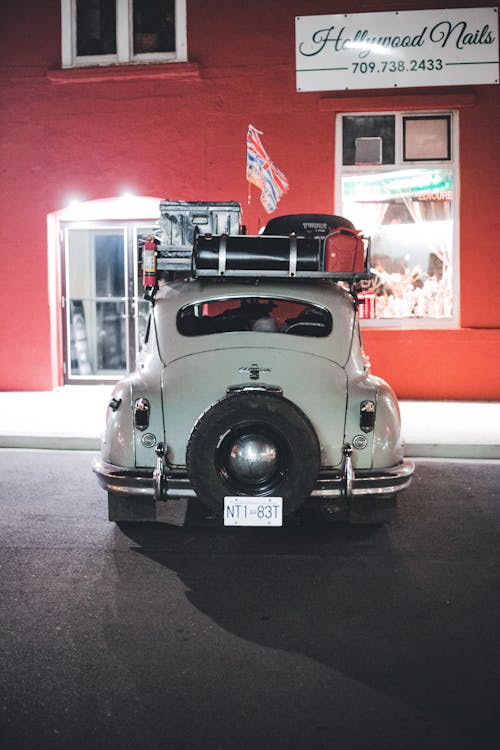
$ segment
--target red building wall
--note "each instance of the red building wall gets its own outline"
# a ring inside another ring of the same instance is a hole
[[[47,390],[61,382],[62,371],[54,373],[51,357],[58,340],[50,319],[49,283],[54,270],[48,263],[47,215],[65,207],[72,195],[88,201],[122,194],[123,190],[184,200],[240,200],[246,225],[253,232],[268,219],[254,189],[250,206],[245,175],[245,134],[249,122],[265,132],[265,146],[292,186],[278,207],[278,214],[299,211],[333,212],[334,208],[335,109],[328,102],[336,92],[298,94],[295,90],[294,51],[294,16],[303,14],[400,10],[400,2],[332,2],[256,0],[251,4],[236,4],[227,0],[188,0],[188,64],[180,64],[60,71],[60,0],[3,0],[0,10],[0,99],[1,103],[0,246],[3,272],[0,276],[0,390]],[[500,86],[366,92],[367,110],[374,97],[383,96],[393,110],[426,96],[467,102],[460,112],[460,328],[445,330],[366,329],[363,338],[375,372],[390,381],[401,398],[496,399],[500,396],[500,297],[495,277],[498,256],[498,123],[500,119]],[[412,2],[411,9],[440,7],[434,2]],[[453,3],[454,7],[484,6],[470,1]],[[347,111],[353,98],[345,96]]]

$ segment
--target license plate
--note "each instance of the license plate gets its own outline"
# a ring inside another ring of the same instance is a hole
[[[228,496],[224,498],[224,526],[282,526],[282,511],[283,501],[282,497],[268,497]]]

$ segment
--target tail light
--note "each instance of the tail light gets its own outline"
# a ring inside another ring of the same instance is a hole
[[[144,398],[139,398],[135,400],[134,411],[134,422],[135,426],[138,430],[143,431],[147,429],[149,425],[150,413],[150,405],[148,400]]]
[[[374,429],[375,421],[375,417],[376,411],[375,402],[371,400],[363,400],[360,405],[360,429],[366,433],[370,432]]]

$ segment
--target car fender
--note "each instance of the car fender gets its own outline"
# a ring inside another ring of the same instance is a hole
[[[134,445],[134,431],[132,419],[132,378],[128,377],[120,381],[113,389],[107,410],[105,431],[102,437],[102,448],[101,452],[103,461],[117,466],[130,467],[135,466]]]
[[[377,382],[376,416],[373,437],[373,469],[384,468],[397,465],[403,458],[403,447],[401,437],[401,421],[398,401],[391,387],[381,378],[374,378]]]
[[[164,441],[163,413],[160,384],[161,372],[161,361],[155,359],[149,369],[144,369],[139,373],[135,373],[131,378],[131,413],[130,418],[132,429],[132,436],[131,441],[134,446],[134,465],[138,467],[154,467],[157,459],[155,451],[157,444]],[[134,405],[138,399],[147,399],[149,406],[149,423],[147,427],[141,430],[133,424]]]

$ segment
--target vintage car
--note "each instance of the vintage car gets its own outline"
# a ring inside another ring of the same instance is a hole
[[[387,383],[371,374],[361,343],[356,290],[359,279],[366,276],[367,259],[363,243],[363,266],[325,270],[324,260],[315,257],[335,248],[334,237],[344,240],[353,226],[340,216],[304,215],[274,218],[260,236],[196,234],[189,272],[178,270],[159,273],[159,284],[149,290],[151,309],[142,360],[137,371],[116,384],[109,405],[101,455],[92,467],[108,496],[110,521],[156,520],[159,504],[190,498],[226,526],[279,526],[308,506],[324,519],[375,523],[385,521],[394,511],[397,493],[408,486],[415,466],[403,456],[399,409],[395,395]],[[353,232],[346,240],[359,243]]]

